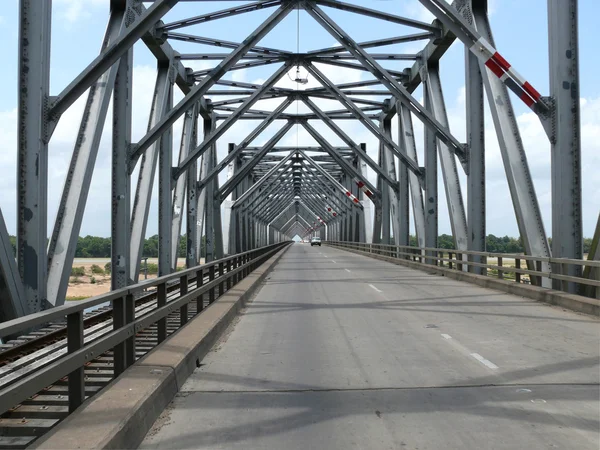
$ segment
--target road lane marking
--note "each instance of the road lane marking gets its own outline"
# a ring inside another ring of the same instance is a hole
[[[494,370],[499,368],[498,367],[490,361],[484,358],[480,355],[477,353],[471,353],[471,356],[487,367]]]
[[[345,269],[345,272],[346,270],[349,274],[350,273],[352,272],[348,269]]]
[[[453,346],[461,352],[466,355],[468,355],[475,359],[482,364],[490,369],[495,370],[500,368],[490,361],[479,354],[473,352],[447,334],[442,333],[441,336]]]
[[[376,291],[380,293],[381,293],[383,292],[371,284],[369,284],[367,285]]]
[[[338,263],[334,260],[332,260],[333,263]]]

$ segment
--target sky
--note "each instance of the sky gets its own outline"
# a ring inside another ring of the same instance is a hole
[[[594,34],[600,5],[596,0],[579,0],[580,79],[582,134],[583,230],[586,237],[592,236],[600,208],[600,106],[600,84],[596,83],[599,65]],[[490,19],[498,51],[543,95],[548,95],[549,83],[546,0],[490,0]],[[108,0],[53,0],[51,58],[51,94],[56,95],[97,56],[108,21]],[[12,1],[3,6],[0,16],[0,46],[3,52],[3,68],[0,72],[0,174],[0,204],[9,232],[14,235],[16,228],[16,181],[18,26],[18,2]],[[493,124],[488,110],[486,116],[486,166],[487,230],[488,234],[518,236],[518,230]],[[543,217],[546,234],[551,235],[550,145],[537,117],[513,95],[513,103]],[[85,94],[62,117],[49,145],[48,229],[51,232],[83,109]],[[80,235],[110,236],[110,112],[101,143]],[[465,142],[464,45],[457,41],[448,51],[441,63],[441,75],[451,131],[461,142]],[[299,47],[301,52],[337,45],[334,39],[304,12],[300,13],[300,41],[297,41],[297,13],[293,12],[258,44],[294,51]],[[134,102],[133,141],[139,140],[146,132],[156,69],[155,59],[141,42],[134,47]],[[358,42],[412,33],[417,30],[340,11],[324,8],[325,12]],[[240,42],[271,13],[269,9],[182,29],[176,31]],[[351,0],[350,2],[429,22],[434,18],[415,0]],[[246,2],[181,2],[163,19],[165,23]],[[340,125],[357,142],[366,142],[369,154],[377,160],[378,141],[362,124],[352,121],[341,121]],[[218,151],[220,159],[226,153],[228,142],[240,142],[258,123],[250,121],[239,121],[219,140]],[[321,65],[320,69],[336,83],[372,79],[369,73]],[[225,78],[249,82],[259,82],[269,78],[277,65],[234,72]],[[439,233],[451,233],[442,179],[439,180]],[[281,145],[313,145],[315,141],[294,127],[282,140]],[[416,53],[425,44],[421,41],[378,49],[372,52]],[[228,50],[178,42],[172,45],[180,52],[224,52]],[[157,191],[156,186],[146,236],[157,234]],[[280,123],[273,125],[251,145],[261,145],[281,127]],[[342,144],[323,124],[313,124],[334,145]],[[174,161],[178,156],[181,121],[174,125]],[[211,67],[211,63],[183,61],[195,70]],[[272,110],[281,100],[260,102],[257,107]],[[298,85],[285,76],[277,85],[296,89]],[[320,104],[324,109],[339,109],[339,104],[323,100]],[[386,68],[402,70],[407,63],[385,63]],[[423,165],[422,139],[417,139],[419,163]],[[460,168],[463,196],[466,202],[466,178]],[[413,117],[416,132],[422,134],[423,126]],[[420,87],[414,94],[418,100],[423,100]],[[310,77],[308,87],[319,86]],[[374,182],[375,174],[369,170],[368,176]],[[177,90],[175,102],[183,97]],[[135,191],[136,170],[131,191]],[[221,182],[225,181],[226,171],[222,171]],[[288,111],[296,111],[295,104]]]

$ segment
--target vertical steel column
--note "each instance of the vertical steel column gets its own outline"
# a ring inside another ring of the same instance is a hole
[[[399,200],[397,194],[397,189],[388,186],[389,217],[386,220],[384,214],[384,237],[387,238],[381,242],[387,244],[391,244],[390,229],[390,221],[391,223],[391,230],[394,236],[394,240],[397,246],[398,245],[399,227]],[[397,182],[396,167],[394,155],[389,147],[384,144],[384,150],[383,157],[384,165],[382,166],[389,178],[395,182]],[[382,120],[382,132],[392,141],[392,125],[391,118]],[[387,223],[387,236],[385,233]],[[384,185],[383,189],[386,189]]]
[[[378,184],[378,188],[381,188],[382,217],[381,222],[381,236],[377,243],[388,245],[390,244],[390,190],[385,188],[385,185],[382,180],[380,187]],[[378,162],[382,169],[386,171],[385,145],[380,141],[379,156]],[[384,127],[382,123],[380,127]]]
[[[198,166],[196,160],[190,166],[186,172],[187,181],[186,184],[186,208],[187,212],[186,221],[186,267],[189,268],[196,266],[199,262],[199,242],[201,239],[201,234],[198,233],[198,228],[197,224],[198,220],[198,191],[197,187],[198,175]],[[197,143],[197,137],[198,115],[196,110],[193,117],[191,143],[190,148],[195,147]]]
[[[379,205],[374,204],[375,211],[373,223],[372,239],[371,242],[376,244],[381,243],[382,232],[384,212],[384,208],[383,205],[388,205],[388,200],[389,190],[385,189],[386,184],[383,178],[380,174],[377,174],[377,188],[381,194]],[[383,144],[380,140],[378,151],[378,165],[383,168]]]
[[[213,186],[213,191],[215,195],[213,199],[213,204],[214,242],[214,256],[217,260],[224,256],[223,245],[223,231],[221,211],[221,201],[217,194],[219,191],[219,181],[218,177],[215,177],[212,182]],[[212,163],[211,164],[211,170],[215,168],[218,162],[217,155],[217,146],[216,142],[211,148]]]
[[[48,121],[49,84],[52,0],[20,0],[19,12],[18,128],[18,171],[17,175],[18,183],[17,256],[19,273],[24,285],[24,295],[31,313],[43,310],[48,306],[46,296],[47,262],[46,250],[47,232],[47,169],[49,130],[50,126]]]
[[[398,235],[395,239],[396,245],[408,246],[410,241],[409,183],[409,174],[407,166],[400,160],[398,166],[398,218]],[[396,101],[396,109],[398,121],[398,144],[408,155],[408,151],[404,134],[402,112],[402,102]]]
[[[528,166],[526,153],[522,142],[508,90],[505,84],[496,75],[492,74],[482,61],[479,61],[480,67],[489,104],[496,131],[519,230],[527,254],[534,256],[545,257],[551,256],[546,234],[534,186]],[[477,7],[473,1],[473,13],[478,31],[493,47],[495,44],[485,9]],[[532,277],[532,283],[550,288],[552,284],[548,278]],[[541,263],[542,271],[550,271],[549,263]],[[529,269],[534,269],[534,265],[528,263]]]
[[[467,140],[469,151],[469,166],[467,200],[468,239],[467,250],[484,252],[486,248],[486,200],[485,177],[485,141],[483,81],[479,66],[478,57],[465,47],[466,102]],[[471,266],[470,271],[476,274],[483,275],[488,271],[483,267]],[[469,260],[478,263],[485,263],[486,257],[470,255]],[[487,0],[479,0],[479,7],[486,7]],[[474,20],[469,16],[471,26]]]
[[[425,187],[425,246],[429,248],[437,248],[438,244],[438,186],[437,139],[434,131],[425,125],[424,130]],[[423,95],[426,108],[430,111],[432,110],[430,96],[427,89],[423,88]],[[436,261],[432,259],[426,259],[426,263],[435,265]],[[435,252],[431,251],[427,251],[425,256],[435,256]],[[423,74],[421,79],[426,80]]]
[[[216,260],[215,249],[215,223],[214,219],[215,183],[208,183],[203,190],[205,205],[205,241],[206,251],[205,262],[208,263]],[[203,169],[206,168],[206,173],[210,172],[214,166],[213,164],[214,160],[213,155],[215,145],[213,144],[204,156],[203,165]],[[216,126],[216,120],[213,112],[210,119],[204,119],[204,136],[205,138],[212,133]]]
[[[170,267],[171,271],[175,271],[177,266],[178,255],[182,221],[184,213],[184,202],[187,191],[188,175],[191,171],[195,180],[197,167],[194,160],[187,171],[177,178],[172,199],[170,246],[171,260]],[[197,104],[194,107],[187,111],[184,115],[179,154],[179,163],[186,158],[193,143],[195,121],[197,114]],[[195,197],[195,187],[194,189],[194,199]],[[196,207],[194,203],[194,212]]]
[[[366,242],[371,243],[373,240],[373,229],[371,209],[374,207],[374,203],[371,201],[367,201],[363,203],[364,211],[362,225],[364,234],[361,242]],[[367,164],[365,160],[359,157],[359,164],[357,169],[361,175],[365,178],[368,176]],[[366,154],[367,150],[365,143],[361,143],[360,146],[362,151]],[[328,239],[332,239],[331,233],[332,229],[330,227],[328,230]],[[377,214],[377,211],[374,213]],[[363,196],[364,199],[364,193]]]
[[[454,155],[443,141],[439,140],[437,141],[440,162],[450,218],[451,227],[457,250],[467,250],[467,224],[456,160]],[[444,98],[439,73],[439,66],[436,64],[430,64],[427,68],[427,80],[426,87],[428,91],[431,106],[435,117],[444,127],[449,128]]]
[[[418,177],[414,172],[410,171],[408,174],[413,215],[418,246],[425,247],[425,215],[421,183]],[[398,101],[397,106],[399,112],[400,120],[399,126],[407,155],[416,162],[418,161],[416,147],[414,132],[412,121],[412,116],[410,110]],[[400,162],[401,166],[404,163]]]
[[[552,205],[552,252],[554,258],[583,259],[581,160],[581,142],[578,30],[578,0],[548,0],[550,89],[554,102],[554,138],[551,143]],[[565,286],[568,292],[575,293],[576,289],[575,283],[565,283],[557,280],[552,283],[555,290]],[[566,276],[581,276],[581,266],[568,264]]]
[[[173,138],[172,127],[169,127],[162,136],[160,140],[159,155],[159,178],[158,201],[158,234],[159,238],[158,247],[158,276],[163,276],[171,273],[171,266],[175,258],[172,254],[171,236],[173,220],[172,217],[173,210],[172,193],[172,172],[171,174],[173,151]],[[168,99],[165,108],[165,112],[167,115],[173,106],[173,80],[170,80],[169,85]]]
[[[64,304],[80,231],[101,137],[105,122],[114,83],[119,64],[117,63],[99,77],[89,90],[73,151],[48,249],[48,265],[47,298],[52,307]],[[124,11],[112,8],[107,28],[101,48],[102,53],[118,38]]]
[[[133,49],[130,49],[120,60],[113,91],[112,166],[112,197],[111,220],[111,289],[115,290],[125,287],[134,281],[129,272],[130,264],[130,233],[131,229],[130,216],[130,198],[131,182],[129,172],[129,149],[131,142],[132,114],[132,95]]]
[[[131,222],[130,261],[130,278],[136,282],[139,278],[139,269],[149,212],[153,186],[160,146],[160,139],[149,147],[143,155],[141,160]],[[170,86],[169,67],[160,65],[158,69],[148,129],[152,129],[164,116],[169,98]]]

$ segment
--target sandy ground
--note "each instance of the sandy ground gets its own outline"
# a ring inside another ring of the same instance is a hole
[[[67,293],[67,300],[77,300],[103,294],[110,291],[111,285],[111,279],[110,275],[93,275],[96,282],[92,284],[91,279],[92,275],[91,266],[95,264],[103,268],[106,263],[110,262],[110,258],[75,258],[73,267],[84,267],[86,275],[75,278],[71,277],[69,283]],[[185,267],[185,260],[178,257],[178,267]],[[158,258],[148,258],[148,263],[157,264]],[[140,281],[144,280],[144,274],[140,273]],[[156,278],[156,275],[148,275],[148,279]],[[202,258],[201,262],[205,262]]]

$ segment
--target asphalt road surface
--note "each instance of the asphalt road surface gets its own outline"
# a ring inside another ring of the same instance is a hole
[[[273,449],[277,450],[334,449],[478,449],[600,449],[600,335],[599,320],[525,299],[330,248],[295,243],[279,262],[249,306],[187,382],[147,436],[140,448],[183,449]]]

